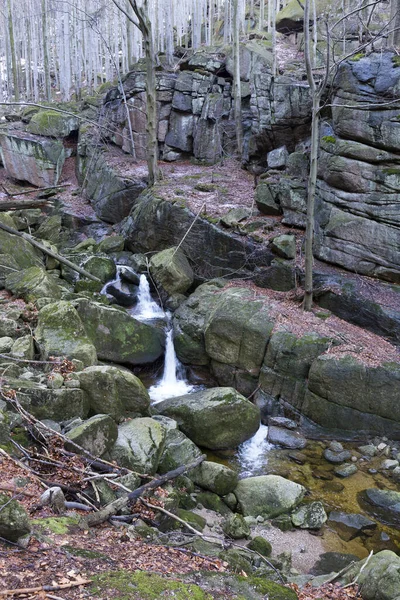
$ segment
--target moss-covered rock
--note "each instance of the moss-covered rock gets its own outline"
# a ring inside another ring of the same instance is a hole
[[[158,600],[162,598],[172,597],[176,600],[212,600],[212,596],[204,591],[197,585],[191,583],[187,584],[169,579],[164,578],[159,575],[142,571],[131,572],[125,571],[112,571],[93,576],[93,582],[90,589],[90,593],[95,597],[106,596],[115,598],[115,600]]]
[[[204,461],[197,467],[190,472],[189,475],[196,485],[215,493],[221,496],[225,496],[234,490],[238,481],[238,477],[236,471],[218,463],[208,461]]]
[[[189,464],[201,456],[202,452],[200,450],[184,433],[177,429],[168,428],[166,433],[165,446],[159,462],[158,471],[161,473],[165,473],[178,467],[185,464]]]
[[[203,530],[206,525],[206,520],[202,516],[195,513],[191,511],[183,509],[177,509],[177,516],[199,531],[203,531]]]
[[[104,283],[111,280],[115,278],[116,272],[116,266],[114,261],[110,257],[106,256],[98,255],[91,257],[84,263],[83,268],[91,274],[99,279]]]
[[[98,414],[70,430],[67,435],[68,439],[82,447],[96,457],[101,456],[112,448],[118,436],[118,428],[115,422],[109,415],[103,414]],[[74,445],[67,442],[65,446],[75,452],[80,452]]]
[[[357,582],[362,588],[362,595],[365,600],[398,600],[400,587],[400,558],[393,552],[388,550],[384,550],[371,557],[358,562],[354,566],[349,569],[342,579],[346,583],[351,583],[357,576]]]
[[[170,295],[177,293],[185,293],[192,284],[194,278],[193,271],[183,251],[176,247],[172,247],[155,254],[150,261],[150,272],[157,283]]]
[[[197,494],[197,501],[205,508],[213,511],[224,516],[229,516],[233,513],[223,501],[220,496],[212,492],[205,491]]]
[[[95,347],[99,359],[117,363],[134,365],[150,363],[159,358],[163,354],[164,333],[155,327],[140,322],[135,319],[126,311],[86,300],[79,300],[76,307],[84,326],[88,337]]]
[[[57,245],[60,241],[61,224],[62,220],[60,215],[51,215],[44,220],[39,227],[35,233],[35,237],[39,239],[45,240],[53,244]]]
[[[0,537],[11,542],[17,542],[18,539],[29,533],[31,528],[30,526],[28,514],[22,505],[16,500],[5,494],[0,493]]]
[[[239,514],[232,514],[225,520],[222,526],[224,533],[229,537],[235,539],[239,539],[248,538],[250,534],[250,528],[248,524],[245,520],[243,516]]]
[[[240,480],[234,492],[237,498],[240,509],[244,516],[256,516],[261,515],[267,518],[272,518],[284,513],[288,512],[297,506],[303,498],[306,490],[303,486],[276,475],[268,475],[264,476],[252,477]]]
[[[85,366],[94,365],[97,361],[96,349],[87,335],[79,315],[72,304],[69,302],[61,301],[63,302],[54,303],[47,305],[39,311],[38,325],[35,331],[35,338],[41,349],[42,357],[46,359],[49,355],[60,356],[65,356],[72,359],[75,358],[83,362]]]
[[[269,541],[264,538],[265,537],[259,536],[255,536],[247,545],[248,548],[260,554],[265,557],[269,557],[272,552],[272,547]]]
[[[111,451],[111,457],[120,465],[131,469],[140,473],[154,474],[157,470],[159,461],[163,450],[166,434],[165,428],[159,423],[153,419],[144,417],[125,422],[118,427],[118,436],[115,444]]]
[[[45,110],[40,110],[33,115],[27,127],[27,129],[30,133],[45,136],[57,138],[64,137],[79,129],[79,118],[71,115],[55,111],[50,109]]]
[[[61,299],[62,293],[62,288],[57,284],[56,279],[52,277],[41,267],[32,267],[16,272],[10,273],[6,278],[5,285],[7,289],[11,291],[15,295],[21,297],[28,302],[32,302],[43,297],[50,297],[54,299]]]
[[[17,358],[25,360],[33,360],[35,353],[34,339],[32,335],[27,335],[19,338],[15,340],[11,348],[11,356]]]
[[[106,413],[113,417],[116,421],[120,421],[124,417],[131,417],[144,416],[148,415],[149,410],[150,400],[147,390],[139,379],[132,373],[126,369],[113,366],[104,365],[89,367],[77,374],[81,387],[85,391],[88,396],[91,410],[96,413]]]
[[[124,249],[124,245],[125,241],[123,237],[118,235],[110,236],[102,239],[99,243],[97,247],[97,251],[107,254],[117,252],[122,252]]]
[[[172,418],[178,422],[183,432],[197,445],[212,449],[225,449],[234,448],[254,434],[258,430],[260,417],[258,408],[232,388],[213,388],[158,402],[154,407],[154,411]]]

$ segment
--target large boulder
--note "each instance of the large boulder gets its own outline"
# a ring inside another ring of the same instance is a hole
[[[57,284],[57,280],[46,272],[44,268],[38,266],[11,273],[6,277],[5,283],[6,289],[10,290],[15,295],[22,298],[28,302],[33,302],[44,297],[55,299],[61,299],[62,295],[62,288]]]
[[[197,445],[216,450],[234,448],[244,441],[250,438],[257,430],[259,426],[259,411],[253,404],[232,388],[213,388],[158,402],[154,407],[154,411],[175,419],[184,433]]]
[[[156,283],[160,285],[170,295],[178,293],[185,293],[192,284],[194,278],[192,269],[183,251],[176,247],[174,247],[162,251],[154,255],[150,261],[150,271]]]
[[[204,461],[197,467],[190,472],[189,476],[195,484],[220,496],[224,496],[232,492],[236,487],[238,480],[238,476],[237,472],[221,464],[209,461]]]
[[[346,572],[341,581],[345,583],[353,582],[357,578],[358,585],[362,587],[362,597],[366,600],[399,600],[400,596],[400,559],[398,555],[393,552],[388,550],[384,550],[357,563]]]
[[[147,416],[150,403],[150,399],[146,389],[140,380],[127,369],[106,365],[88,367],[88,368],[76,374],[76,376],[80,383],[81,388],[85,391],[89,399],[91,412],[100,413],[106,413],[113,417],[116,421],[120,421],[125,417]]]
[[[183,432],[178,429],[176,423],[176,428],[168,427],[166,434],[165,445],[159,462],[158,471],[161,473],[165,473],[182,465],[191,463],[201,456],[201,451]],[[193,471],[190,472],[190,476],[193,472]]]
[[[62,142],[55,140],[51,140],[33,135],[15,131],[10,133],[4,132],[0,132],[0,153],[2,161],[8,176],[14,179],[26,181],[38,187],[43,187],[57,185],[65,159],[65,151]]]
[[[396,525],[400,523],[400,492],[392,490],[385,490],[374,488],[369,488],[362,494],[363,498],[366,502],[369,509],[373,514],[379,514],[387,521],[395,523]]]
[[[111,452],[111,457],[120,465],[141,473],[154,474],[157,470],[164,446],[166,434],[165,428],[158,422],[150,418],[145,417],[127,421],[119,426],[117,440]]]
[[[49,109],[47,110],[40,110],[33,115],[27,127],[27,131],[33,134],[50,137],[59,138],[66,137],[79,129],[79,117]]]
[[[18,539],[26,535],[31,531],[28,514],[22,505],[15,499],[10,498],[7,494],[0,493],[0,537],[14,543],[18,541]]]
[[[79,425],[73,428],[68,432],[67,437],[69,439],[91,453],[91,455],[97,457],[101,456],[112,448],[118,436],[118,429],[116,423],[109,415],[103,414],[98,414],[85,421]],[[66,442],[66,448],[79,453],[79,452],[73,444]]]
[[[96,349],[99,359],[122,364],[136,365],[154,362],[164,353],[164,333],[155,327],[142,323],[131,317],[129,313],[124,310],[83,299],[77,302],[77,311],[84,325],[86,334]]]
[[[306,491],[304,487],[277,475],[264,475],[266,476],[251,477],[240,480],[234,492],[237,498],[240,510],[244,516],[256,516],[261,515],[267,518],[272,518],[288,512],[297,506],[303,498]]]
[[[96,349],[87,335],[78,313],[70,302],[64,301],[48,304],[39,311],[38,324],[35,333],[35,338],[41,350],[42,357],[46,359],[50,356],[65,356],[71,359],[75,358],[83,362],[84,366],[94,365],[97,361]]]
[[[400,407],[398,402],[400,379],[400,363],[384,363],[378,366],[370,366],[349,355],[343,356],[335,356],[328,353],[314,360],[309,371],[308,382],[308,389],[304,397],[304,402],[302,406],[302,413],[321,426],[342,431],[356,430],[360,433],[377,434],[389,436],[396,439],[400,439]]]

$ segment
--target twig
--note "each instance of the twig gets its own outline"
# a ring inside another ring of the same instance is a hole
[[[71,582],[67,584],[51,585],[38,586],[29,588],[25,588],[11,589],[0,591],[0,597],[4,597],[6,596],[27,594],[44,591],[54,591],[76,587],[82,586],[92,582],[92,580],[88,580],[82,579],[81,581]]]
[[[107,520],[121,510],[126,508],[140,498],[145,493],[160,486],[169,481],[193,469],[206,459],[206,455],[202,455],[189,465],[183,465],[141,486],[129,494],[125,497],[117,499],[95,514],[88,517],[82,525],[95,526]]]
[[[338,579],[352,567],[355,563],[355,561],[351,561],[350,563],[343,568],[338,572],[332,575],[328,580],[324,581],[324,585],[334,582],[337,578]]]
[[[190,232],[201,213],[203,209],[206,205],[206,203],[203,203],[203,204],[197,213],[194,219],[183,237],[177,246],[174,252],[171,257],[171,261],[180,248],[186,238]]]
[[[176,515],[172,513],[164,508],[160,506],[152,504],[146,501],[142,498],[139,499],[143,504],[149,508],[159,511],[187,527],[188,530],[197,535],[203,538],[206,538],[202,533],[197,530],[188,523]]]
[[[371,550],[371,551],[365,562],[360,569],[360,570],[356,576],[355,577],[353,581],[343,587],[343,589],[345,589],[354,585],[357,583],[358,579],[362,572],[366,567],[370,560],[373,555],[373,550]]]

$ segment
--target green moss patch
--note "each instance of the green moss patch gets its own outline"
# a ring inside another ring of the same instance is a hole
[[[79,516],[70,516],[66,517],[53,517],[37,519],[32,520],[32,524],[36,527],[46,532],[51,532],[57,535],[63,535],[71,532],[71,530],[76,529],[78,525],[80,518]]]
[[[326,143],[334,143],[336,142],[336,138],[335,137],[330,135],[327,135],[322,137],[322,141]]]
[[[104,573],[93,577],[93,583],[90,589],[90,593],[95,597],[107,591],[110,597],[112,597],[116,600],[158,600],[161,598],[174,598],[174,600],[212,600],[211,596],[203,591],[200,587],[194,584],[186,584],[173,580],[165,579],[158,575],[146,572],[141,572],[129,573],[125,571],[117,571]]]

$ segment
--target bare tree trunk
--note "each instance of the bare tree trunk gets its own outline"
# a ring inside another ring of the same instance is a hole
[[[277,73],[277,63],[276,40],[276,0],[269,0],[269,3],[271,3],[271,12],[270,16],[271,20],[271,24],[270,24],[272,36],[272,77],[275,77]]]
[[[50,80],[49,59],[48,46],[47,13],[47,4],[46,0],[42,0],[42,27],[43,49],[43,58],[44,80],[45,98],[47,101],[51,101],[51,87]]]
[[[239,19],[239,0],[233,0],[233,44],[234,66],[234,79],[233,83],[234,87],[234,111],[235,127],[237,147],[239,157],[242,157],[243,145],[243,129],[242,122],[241,99],[240,59],[240,54],[239,31],[240,26]]]
[[[391,32],[389,38],[389,46],[394,47],[400,47],[400,0],[391,0],[391,4],[390,23],[389,28]]]
[[[14,95],[15,101],[19,103],[20,97],[18,72],[14,32],[13,20],[12,7],[11,0],[7,0],[8,18],[8,29],[10,49],[12,68]]]

